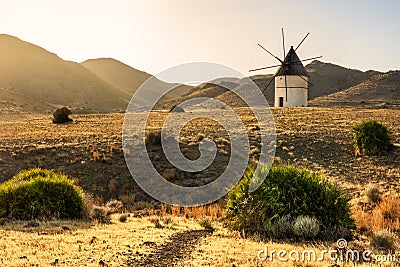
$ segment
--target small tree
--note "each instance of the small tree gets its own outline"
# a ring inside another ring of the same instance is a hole
[[[72,120],[69,116],[72,112],[67,108],[65,107],[64,107],[57,109],[53,114],[53,123],[64,123],[71,122]]]
[[[358,124],[353,127],[354,141],[354,146],[356,150],[363,154],[374,154],[386,151],[392,148],[391,137],[390,139],[389,131],[387,127],[375,121],[371,120]]]

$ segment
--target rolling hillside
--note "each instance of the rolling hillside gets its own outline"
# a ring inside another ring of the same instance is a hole
[[[347,89],[367,81],[375,75],[379,75],[382,73],[375,71],[369,71],[365,72],[358,70],[350,69],[330,63],[326,63],[319,61],[313,61],[305,67],[310,76],[310,82],[314,85],[309,87],[309,100],[320,97],[343,91]],[[189,94],[185,95],[182,99],[177,99],[166,102],[163,103],[166,109],[172,102],[175,106],[181,100],[185,100],[194,97],[214,97],[217,99],[221,100],[234,107],[240,107],[245,104],[231,92],[227,92],[226,87],[233,89],[238,90],[246,86],[244,79],[232,82],[232,78],[227,78],[228,82],[215,81],[216,85],[209,84],[206,86],[203,84],[192,89]],[[270,81],[273,75],[271,74],[264,75],[255,75],[250,77],[257,85],[263,91]],[[264,92],[264,94],[271,108],[274,104],[274,82],[273,80]],[[385,80],[382,80],[380,86],[385,87]],[[311,101],[312,104],[318,103],[315,101]]]
[[[103,79],[116,87],[129,94],[129,95],[133,95],[140,86],[148,79],[153,76],[152,75],[142,71],[140,71],[125,64],[115,59],[111,58],[100,58],[96,59],[90,59],[85,61],[81,63],[83,66],[90,70]],[[189,86],[179,86],[179,87],[170,92],[165,96],[167,99],[176,98],[181,96],[189,91],[191,87]],[[170,85],[160,80],[156,79],[152,84],[153,88],[157,91],[170,86]]]
[[[400,105],[400,71],[392,71],[382,74],[378,74],[359,84],[342,91],[332,94],[315,98],[310,104],[319,106],[342,105],[352,106],[357,105],[376,105],[389,104]]]
[[[15,112],[46,113],[52,112],[56,107],[63,106],[67,106],[76,110],[92,112],[114,112],[125,108],[130,96],[118,89],[78,63],[63,60],[56,55],[40,47],[9,35],[0,34],[0,76],[0,110],[9,110],[11,106]]]
[[[310,86],[309,91],[309,100],[321,96],[328,95],[334,93],[339,92],[363,82],[374,75],[379,74],[379,72],[375,71],[369,71],[365,72],[358,70],[353,69],[349,69],[344,67],[329,63],[322,62],[316,60],[305,66],[307,71],[310,76],[310,82],[315,86]]]

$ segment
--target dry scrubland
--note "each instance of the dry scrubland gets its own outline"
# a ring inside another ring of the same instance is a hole
[[[114,215],[112,224],[106,225],[77,222],[41,222],[39,227],[24,228],[25,223],[8,223],[1,227],[0,258],[3,266],[30,266],[35,263],[44,266],[56,263],[61,266],[74,266],[107,264],[113,266],[130,264],[134,266],[223,266],[293,266],[294,262],[261,262],[256,259],[257,251],[264,248],[265,243],[250,239],[243,239],[236,234],[228,232],[216,218],[214,222],[215,232],[204,231],[197,221],[204,215],[193,218],[163,214],[140,217],[131,215],[125,223],[118,222],[118,214]],[[364,197],[363,192],[367,185],[375,184],[385,196],[400,193],[399,179],[400,175],[400,150],[396,149],[384,155],[355,157],[352,142],[352,128],[356,123],[372,119],[387,125],[391,131],[394,143],[400,143],[400,109],[330,108],[286,108],[273,110],[277,133],[276,161],[287,162],[325,174],[330,180],[338,182],[351,197],[358,218],[371,218],[361,222],[363,228],[358,237],[361,242],[368,243],[363,234],[371,228],[379,229],[384,218],[372,219],[372,214],[362,213],[358,209],[366,206],[371,208]],[[95,195],[98,201],[114,198],[124,199],[133,203],[139,189],[134,183],[125,165],[121,145],[121,130],[124,114],[119,114],[105,115],[75,115],[73,124],[53,125],[49,118],[41,118],[0,122],[0,181],[8,179],[23,169],[41,167],[63,172],[76,179],[76,183]],[[181,184],[203,184],[209,182],[225,166],[229,151],[229,141],[224,138],[224,130],[213,130],[211,121],[203,120],[205,128],[200,130],[196,124],[191,124],[184,128],[180,139],[182,150],[189,157],[195,157],[200,133],[216,139],[218,146],[218,158],[208,171],[191,176],[174,169],[159,154],[161,148],[156,144],[149,144],[148,149],[154,164],[166,178]],[[236,109],[245,122],[249,130],[252,157],[257,157],[259,137],[256,122],[247,109]],[[269,248],[315,247],[321,250],[331,244],[278,244],[268,243]],[[157,131],[168,113],[155,111],[151,124],[147,126],[150,131]],[[329,266],[328,261],[301,266]],[[158,218],[162,227],[157,227],[154,218]],[[68,226],[69,230],[62,230],[63,225]],[[185,114],[171,114],[176,117]],[[144,118],[138,114],[138,119]]]

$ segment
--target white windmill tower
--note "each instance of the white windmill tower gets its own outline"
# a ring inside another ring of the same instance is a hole
[[[309,33],[305,36],[296,48],[291,47],[287,54],[285,50],[284,31],[282,27],[282,36],[284,60],[282,61],[281,59],[274,55],[261,45],[257,44],[264,50],[279,61],[281,65],[277,65],[249,70],[254,71],[276,67],[280,67],[276,72],[263,91],[265,91],[275,78],[275,107],[303,106],[307,106],[308,90],[309,85],[313,86],[309,81],[309,76],[302,63],[302,62],[311,60],[323,57],[322,56],[310,58],[304,60],[300,60],[296,53],[296,51],[304,41],[308,37]]]

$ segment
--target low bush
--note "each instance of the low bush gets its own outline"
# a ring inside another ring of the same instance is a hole
[[[301,215],[302,216],[297,217],[293,223],[293,230],[294,234],[301,238],[308,240],[316,237],[320,231],[320,224],[317,219],[314,218],[309,216],[305,216]]]
[[[371,120],[358,124],[353,127],[353,133],[354,145],[355,149],[364,154],[375,154],[389,150],[393,146],[391,142],[389,131],[387,127],[375,121]]]
[[[106,223],[111,223],[111,214],[110,210],[106,207],[102,206],[93,206],[91,214],[91,219],[96,221],[99,223],[103,223],[108,224]]]
[[[49,170],[37,169],[22,171],[18,174],[8,181],[0,185],[0,217],[5,217],[11,219],[29,220],[39,218],[81,218],[84,206],[84,197],[83,190],[79,187],[75,185],[73,181],[66,176]]]
[[[126,214],[121,214],[119,217],[119,221],[123,223],[127,221],[128,217]]]
[[[371,246],[378,250],[381,250],[386,252],[389,251],[393,250],[395,247],[395,242],[396,238],[395,234],[385,229],[373,233],[370,242]]]
[[[378,188],[374,185],[369,185],[365,190],[365,195],[370,202],[376,204],[378,204],[380,202],[381,198],[381,194]]]
[[[110,211],[112,213],[120,213],[122,212],[124,207],[122,202],[118,200],[112,199],[113,200],[109,200],[105,205]]]
[[[72,112],[67,108],[65,107],[64,107],[57,109],[53,114],[53,123],[58,123],[56,124],[63,123],[71,122],[72,120],[69,116]]]
[[[146,145],[160,145],[162,144],[161,137],[161,131],[157,131],[155,132],[151,132],[147,133],[146,138]]]
[[[247,170],[244,176],[234,189],[230,191],[227,197],[226,217],[225,217],[228,227],[233,230],[243,232],[247,235],[255,235],[266,238],[281,238],[291,236],[289,225],[293,225],[294,220],[290,218],[296,218],[300,216],[308,216],[316,219],[320,223],[321,229],[325,232],[330,229],[340,226],[347,229],[355,229],[354,221],[350,215],[350,211],[349,198],[343,194],[337,185],[329,182],[324,178],[305,169],[298,169],[292,166],[282,165],[274,165],[268,172],[268,168],[264,167],[257,173],[250,169]],[[248,191],[253,173],[256,180],[266,176],[266,178],[258,189],[253,192]],[[284,229],[282,233],[279,233],[279,229]]]
[[[182,107],[174,105],[170,108],[170,112],[180,112],[178,113],[182,112],[186,112],[185,111]]]
[[[207,230],[214,230],[213,223],[212,219],[208,217],[204,217],[199,220],[199,222],[200,226]]]

